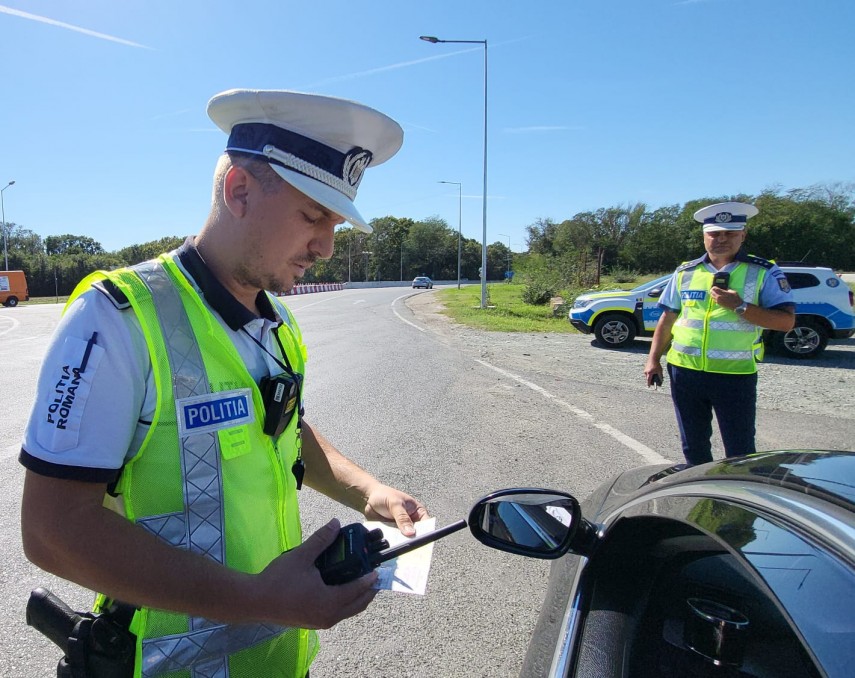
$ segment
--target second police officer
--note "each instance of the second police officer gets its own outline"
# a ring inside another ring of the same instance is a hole
[[[738,202],[722,202],[704,207],[693,215],[703,225],[704,255],[678,267],[662,292],[658,304],[663,312],[655,331],[644,372],[648,386],[662,381],[661,357],[667,352],[667,364],[672,396],[686,462],[695,465],[711,461],[712,412],[715,411],[727,458],[755,452],[755,424],[757,381],[757,361],[762,358],[763,345],[761,336],[763,328],[786,332],[794,326],[794,301],[785,275],[773,262],[744,253],[747,220],[759,212],[754,205]]]

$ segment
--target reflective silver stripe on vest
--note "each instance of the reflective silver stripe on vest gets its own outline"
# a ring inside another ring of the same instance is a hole
[[[754,265],[748,265],[748,268],[743,289],[743,301],[757,304],[758,284],[759,277],[762,270],[760,266]]]
[[[173,546],[201,554],[224,565],[225,559],[223,501],[220,446],[216,431],[185,436],[180,440],[184,495],[184,512],[139,519],[137,523]],[[219,624],[200,617],[189,617],[189,633],[143,640],[142,646],[142,675],[148,677],[180,669],[190,669],[192,678],[228,678],[228,655],[281,634],[286,628],[269,625],[252,625],[232,626]],[[132,268],[151,291],[172,374],[173,394],[176,400],[210,393],[209,383],[201,353],[178,291],[174,286],[166,270],[159,262],[150,261]]]
[[[693,356],[701,356],[701,351],[700,347],[694,347],[683,345],[672,341],[672,349],[680,353]]]
[[[680,316],[675,324],[678,326],[685,327],[693,329],[698,329],[702,330],[704,327],[704,321],[700,319],[691,319],[681,316]]]
[[[752,360],[754,356],[754,351],[735,351],[713,350],[708,350],[707,355],[708,359],[729,360]]]
[[[147,678],[174,671],[185,669],[192,664],[194,678],[212,678],[229,675],[225,655],[245,649],[281,633],[281,627],[269,625],[253,624],[246,625],[220,626],[185,634],[166,636],[146,641],[141,674]],[[200,657],[210,658],[208,665],[199,665]]]
[[[684,271],[680,279],[679,291],[686,290],[690,286],[694,273],[698,266],[695,266],[685,271]]]
[[[752,330],[754,326],[746,321],[738,320],[734,322],[720,321],[710,321],[709,328],[713,330],[728,331],[734,331],[743,332],[747,330]],[[676,325],[686,328],[704,330],[704,321],[700,319],[690,319],[681,316],[676,322]]]
[[[726,321],[710,321],[709,326],[710,330],[733,331],[742,332],[753,330],[754,325],[745,321],[728,322]]]
[[[138,522],[147,528],[150,520],[157,528],[156,534],[174,546],[182,546],[194,552],[203,554],[220,563],[224,563],[222,487],[219,441],[216,431],[190,435],[180,439],[181,448],[186,524],[179,514],[142,519]],[[208,381],[202,357],[180,297],[163,266],[155,262],[146,262],[133,268],[152,294],[171,369],[174,395],[177,400],[209,393]]]

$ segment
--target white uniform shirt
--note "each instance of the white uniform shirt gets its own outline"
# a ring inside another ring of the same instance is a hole
[[[762,308],[773,309],[794,307],[795,305],[790,287],[784,274],[774,263],[764,278],[759,295],[759,304]],[[682,304],[678,282],[679,272],[675,271],[665,286],[658,300],[657,307],[677,313],[681,312]],[[719,270],[710,262],[708,253],[693,261],[702,265],[711,273],[715,273]],[[747,261],[746,257],[740,252],[734,261],[724,266],[720,271],[724,272],[730,272],[741,262]]]
[[[55,477],[111,483],[122,465],[137,453],[148,431],[154,414],[157,398],[149,353],[140,325],[132,309],[119,310],[103,292],[91,288],[74,302],[62,318],[52,340],[41,368],[35,400],[23,441],[20,461],[30,470]],[[281,354],[273,332],[281,321],[273,311],[270,319],[254,316],[213,279],[189,239],[173,257],[233,342],[253,379],[258,383],[264,376],[280,374],[283,370],[277,360]],[[190,261],[199,283],[181,263]],[[260,341],[267,351],[263,350],[249,335]]]

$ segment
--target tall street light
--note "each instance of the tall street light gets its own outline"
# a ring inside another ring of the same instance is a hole
[[[368,282],[369,278],[368,264],[370,255],[374,253],[371,251],[363,251],[362,254],[365,255],[365,282]]]
[[[440,181],[437,183],[457,185],[459,193],[459,208],[458,231],[458,247],[457,270],[457,285],[458,291],[461,287],[461,261],[462,217],[462,183],[458,182]]]
[[[504,234],[497,234],[500,236],[508,238],[508,244],[507,267],[507,272],[506,279],[510,281],[510,270],[511,248],[511,236]]]
[[[432,36],[420,36],[420,39],[434,44],[438,43],[483,44],[484,48],[484,137],[483,152],[483,222],[482,245],[481,290],[481,302],[480,307],[483,309],[487,307],[486,279],[487,275],[487,128],[487,44],[487,40],[445,40]]]
[[[5,270],[9,271],[7,245],[7,227],[5,217],[5,210],[3,200],[3,193],[6,189],[15,184],[15,180],[10,180],[7,185],[0,190],[0,218],[2,218],[3,236],[3,241],[5,265]]]

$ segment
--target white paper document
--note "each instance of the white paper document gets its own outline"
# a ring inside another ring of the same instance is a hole
[[[388,590],[424,596],[432,557],[433,541],[418,548],[379,565],[377,571],[379,576],[374,588],[381,590]],[[393,525],[377,521],[367,521],[363,524],[369,530],[379,528],[391,547],[404,543],[411,539],[406,537]],[[416,537],[434,531],[436,518],[429,518],[415,523]]]

